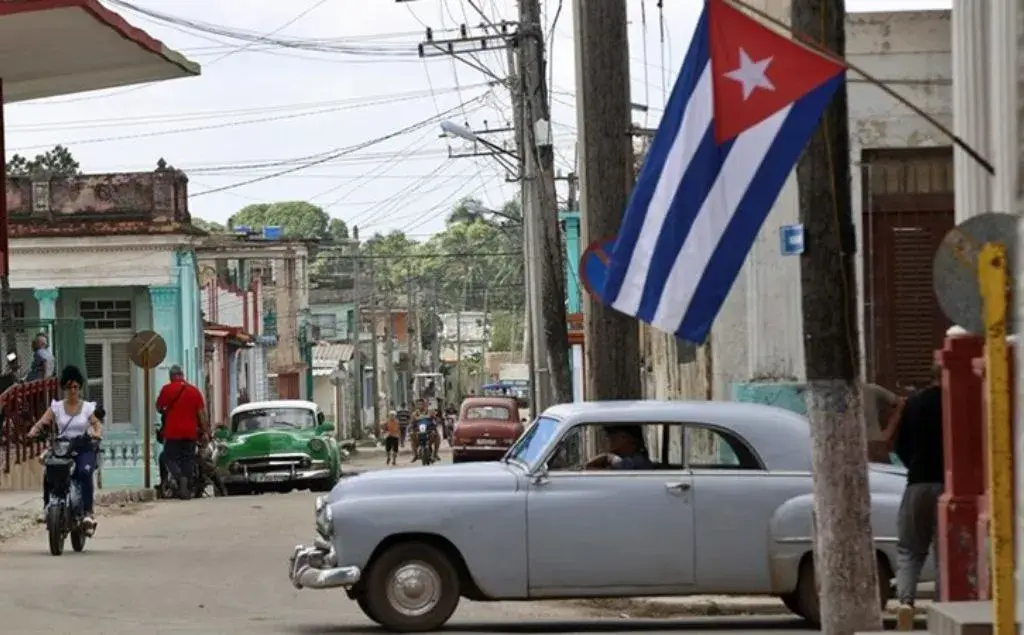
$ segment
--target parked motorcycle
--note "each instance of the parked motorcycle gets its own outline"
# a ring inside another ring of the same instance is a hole
[[[227,496],[227,491],[216,470],[216,461],[225,448],[223,443],[217,440],[213,440],[205,446],[197,446],[196,455],[193,465],[193,472],[189,481],[192,498],[214,497]],[[168,470],[161,454],[160,461],[160,483],[155,490],[156,497],[159,499],[179,497],[177,487],[170,482]]]
[[[47,528],[50,553],[55,557],[63,554],[66,539],[70,535],[73,551],[79,552],[83,551],[89,532],[84,523],[85,513],[80,487],[74,476],[76,468],[76,458],[82,443],[89,443],[93,451],[99,452],[99,440],[80,437],[76,439],[58,438],[52,444],[44,460],[45,479],[49,483],[50,491],[49,501],[45,510],[45,523]]]

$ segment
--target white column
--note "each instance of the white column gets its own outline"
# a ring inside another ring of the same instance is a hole
[[[984,157],[991,155],[988,139],[989,97],[988,38],[989,2],[968,1],[953,3],[951,22],[952,37],[953,103],[953,115],[954,133]],[[991,178],[966,152],[957,148],[954,153],[955,197],[957,223],[989,210]],[[992,0],[997,3],[1007,0]]]
[[[1019,149],[1017,112],[1018,98],[1017,3],[1012,0],[991,0],[988,4],[990,25],[989,51],[990,85],[991,89],[989,116],[991,147],[991,159],[995,172],[992,182],[992,211],[1012,212],[1016,209]]]

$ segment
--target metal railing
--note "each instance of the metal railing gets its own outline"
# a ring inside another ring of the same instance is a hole
[[[28,438],[27,433],[59,394],[58,378],[47,378],[13,385],[0,394],[0,408],[2,412],[0,419],[0,482],[10,473],[13,467],[34,459],[39,456],[47,443]]]

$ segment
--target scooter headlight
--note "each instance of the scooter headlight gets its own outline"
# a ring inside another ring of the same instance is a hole
[[[51,449],[53,456],[60,458],[64,458],[69,456],[71,451],[71,443],[67,440],[61,439],[54,442]]]

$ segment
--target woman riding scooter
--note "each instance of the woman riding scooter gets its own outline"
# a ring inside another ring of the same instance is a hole
[[[28,432],[28,438],[35,438],[49,428],[55,433],[54,438],[70,439],[77,453],[74,477],[79,483],[85,517],[83,521],[88,536],[93,536],[97,524],[93,516],[94,496],[94,484],[93,477],[97,464],[97,456],[92,442],[102,437],[102,409],[97,408],[97,403],[83,400],[80,392],[85,382],[83,374],[77,367],[68,365],[60,374],[60,384],[64,392],[64,399],[52,401],[49,408]],[[49,501],[50,489],[44,479],[43,494],[44,511]]]

